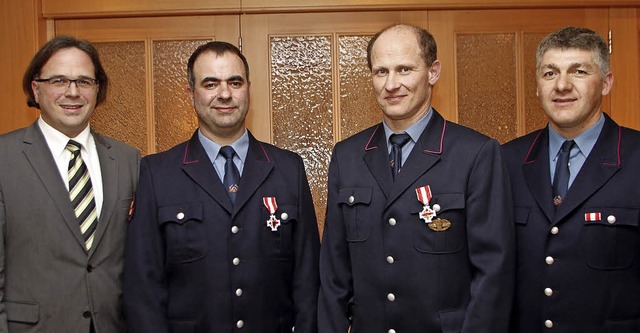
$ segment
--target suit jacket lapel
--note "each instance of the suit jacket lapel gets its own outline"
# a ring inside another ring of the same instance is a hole
[[[102,177],[103,191],[103,202],[102,207],[94,237],[94,244],[91,248],[90,255],[94,252],[106,230],[108,225],[111,221],[111,217],[114,212],[117,203],[118,183],[118,164],[111,146],[98,134],[92,132],[94,139],[100,163]]]
[[[597,141],[593,149],[587,158],[584,164],[578,173],[567,194],[565,200],[558,208],[556,215],[555,220],[559,221],[581,204],[608,181],[621,167],[620,155],[619,153],[621,128],[614,121],[605,114],[605,123]]]
[[[200,142],[196,131],[192,137],[185,145],[184,157],[182,163],[182,168],[185,173],[210,196],[222,206],[226,210],[231,214],[233,211],[233,206],[228,195],[209,158]]]
[[[423,175],[439,161],[443,152],[444,140],[446,129],[446,121],[434,110],[432,117],[410,154],[406,160],[391,189],[390,195],[387,201],[387,206],[403,193]],[[429,184],[419,184],[420,187]]]
[[[387,146],[383,126],[381,123],[376,127],[375,127],[366,145],[365,145],[362,157],[365,163],[382,190],[384,194],[388,197],[393,183]]]
[[[54,159],[43,135],[36,123],[27,128],[23,142],[23,153],[48,192],[51,199],[60,212],[64,220],[81,247],[84,248],[84,241],[81,234],[79,225],[69,198],[69,193],[64,184]]]
[[[550,174],[549,165],[549,145],[548,128],[539,131],[537,136],[529,148],[529,152],[525,158],[522,167],[525,180],[533,197],[540,208],[546,216],[549,222],[554,219],[555,209],[552,200],[552,195]]]
[[[274,161],[272,161],[261,143],[249,132],[249,148],[239,184],[239,189],[235,205],[235,211],[238,212],[247,202],[250,198],[257,190],[259,186],[263,183],[274,167]]]

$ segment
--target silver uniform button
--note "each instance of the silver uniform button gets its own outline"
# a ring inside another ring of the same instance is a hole
[[[389,293],[387,296],[388,301],[392,302],[395,301],[395,295],[393,293]]]
[[[552,328],[553,326],[553,322],[550,320],[545,320],[545,324],[544,322],[546,328]]]
[[[352,204],[355,200],[354,196],[349,196],[348,201],[349,204]]]
[[[545,288],[544,290],[544,294],[547,296],[552,296],[553,294],[553,290],[550,288]]]
[[[240,259],[236,257],[237,258],[233,258],[232,262],[234,266],[235,265],[236,266],[240,264]]]
[[[293,326],[291,330],[293,332],[295,332],[295,326]]]
[[[282,213],[281,216],[281,220],[286,220],[288,219],[288,215],[285,211],[285,213]]]
[[[184,218],[185,214],[183,212],[179,212],[176,216],[176,217],[178,220],[182,220]]]
[[[243,320],[238,320],[236,324],[237,328],[241,328],[245,325],[244,324]]]
[[[397,222],[395,218],[390,218],[388,221],[389,225],[394,226],[395,226]]]
[[[239,228],[236,226],[232,226],[231,231],[233,234],[237,234],[239,232]]]
[[[559,230],[558,227],[554,227],[556,226],[552,227],[550,232],[552,232],[550,233],[554,235],[558,234]]]
[[[545,262],[549,265],[552,265],[554,262],[554,258],[550,256],[548,256],[545,258]]]
[[[386,261],[388,262],[386,263],[393,264],[395,260],[394,259],[392,256],[387,256]]]
[[[393,329],[389,329],[387,333],[395,333],[397,332]]]
[[[607,218],[607,222],[610,224],[614,224],[616,221],[616,217],[613,215],[609,215]]]
[[[239,297],[243,295],[243,290],[241,288],[237,288],[239,289],[236,289],[235,293],[237,297]]]
[[[438,204],[434,204],[433,207],[433,209],[436,213],[440,211],[441,210],[441,206]]]

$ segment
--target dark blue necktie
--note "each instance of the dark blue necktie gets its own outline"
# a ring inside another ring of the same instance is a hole
[[[566,140],[562,145],[557,159],[555,173],[553,183],[553,202],[556,206],[560,205],[563,201],[565,197],[568,190],[569,179],[570,175],[569,166],[569,158],[571,150],[576,143],[572,140]]]
[[[224,146],[220,148],[220,153],[226,160],[225,167],[225,171],[223,181],[224,186],[227,191],[232,203],[235,203],[236,196],[238,189],[238,184],[240,177],[239,172],[233,160],[233,156],[236,154],[234,149],[230,146]]]
[[[390,165],[392,170],[392,174],[394,179],[399,174],[401,170],[402,160],[402,147],[411,139],[409,135],[405,133],[400,134],[392,134],[389,139],[391,143],[390,161]]]

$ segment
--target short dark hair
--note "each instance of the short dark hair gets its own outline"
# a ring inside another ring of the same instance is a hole
[[[72,48],[76,48],[88,55],[91,59],[95,69],[95,78],[98,83],[98,89],[96,105],[100,104],[106,99],[109,82],[108,77],[101,63],[97,49],[88,41],[65,35],[55,37],[42,46],[39,51],[35,54],[25,72],[22,83],[23,90],[27,97],[27,102],[28,106],[40,109],[40,105],[36,101],[35,96],[31,87],[31,82],[38,77],[42,68],[56,52],[65,49]]]
[[[214,52],[218,57],[226,53],[231,53],[237,55],[242,61],[245,69],[246,79],[249,83],[249,66],[246,58],[238,48],[234,45],[227,42],[219,41],[211,41],[198,47],[189,58],[187,67],[188,75],[188,82],[191,89],[194,89],[195,85],[195,79],[193,71],[194,65],[195,62],[200,55],[205,52]]]
[[[578,27],[569,26],[551,33],[542,39],[538,47],[536,54],[536,70],[540,69],[542,58],[546,52],[552,49],[559,49],[563,50],[572,49],[577,49],[585,51],[591,51],[593,54],[593,60],[599,68],[601,76],[603,79],[610,70],[610,61],[609,48],[603,38],[595,32],[589,29]]]
[[[381,30],[372,37],[369,42],[367,48],[367,61],[369,69],[372,69],[371,55],[373,46],[379,37],[381,35],[385,32],[392,29],[408,29],[414,32],[423,57],[427,66],[431,66],[437,58],[437,44],[432,34],[425,29],[413,25],[405,24],[395,24]]]

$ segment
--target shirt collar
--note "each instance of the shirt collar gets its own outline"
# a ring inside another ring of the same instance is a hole
[[[37,121],[40,128],[52,152],[60,153],[64,151],[69,140],[73,140],[81,144],[86,150],[89,146],[90,134],[90,126],[88,126],[74,138],[70,138],[47,123],[40,116]]]
[[[429,122],[433,114],[433,110],[430,106],[428,112],[421,118],[413,124],[407,128],[404,132],[405,133],[409,134],[413,142],[417,142],[420,136],[423,132]],[[383,120],[383,127],[385,132],[386,142],[389,143],[390,136],[394,133]]]
[[[601,113],[599,120],[592,126],[573,139],[580,151],[585,157],[589,155],[595,144],[601,132],[604,125],[604,117]],[[549,148],[550,156],[553,160],[557,155],[563,142],[568,139],[563,137],[548,124],[549,132]]]
[[[199,128],[198,131],[198,138],[209,158],[212,163],[218,157],[219,151],[222,146],[216,143],[208,138],[202,134]],[[248,132],[245,127],[245,129],[243,134],[240,138],[230,145],[235,151],[237,156],[242,162],[244,164],[246,157],[248,153],[249,143],[249,139]]]

